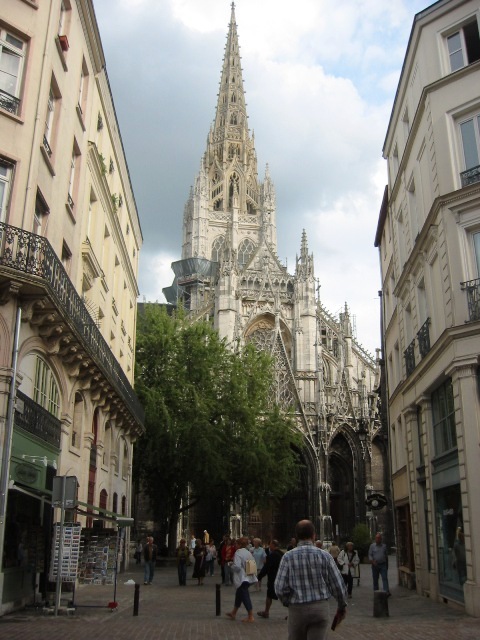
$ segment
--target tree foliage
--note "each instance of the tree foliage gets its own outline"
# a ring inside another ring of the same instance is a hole
[[[191,323],[181,312],[169,317],[164,307],[147,303],[138,317],[136,368],[136,390],[145,408],[145,433],[136,446],[134,471],[148,497],[156,521],[165,533],[175,526],[188,486],[192,486],[194,496],[219,495],[226,501],[242,503],[252,508],[282,497],[296,482],[297,460],[293,449],[301,447],[301,438],[294,428],[292,418],[269,404],[268,398],[273,380],[273,364],[268,356],[248,346],[238,352],[232,352],[208,322]]]

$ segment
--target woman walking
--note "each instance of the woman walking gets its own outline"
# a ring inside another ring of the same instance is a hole
[[[250,597],[249,590],[250,585],[257,582],[257,575],[247,575],[246,566],[248,560],[255,562],[253,556],[247,548],[248,540],[245,536],[238,539],[238,548],[235,553],[233,561],[230,567],[232,572],[233,582],[236,588],[234,606],[231,612],[225,615],[232,620],[235,620],[237,612],[243,602],[247,612],[247,617],[242,621],[249,623],[254,622],[252,602]]]
[[[192,578],[197,578],[198,582],[197,583],[198,586],[202,586],[205,575],[205,557],[206,553],[205,548],[201,539],[197,539],[195,547],[193,551],[193,555],[195,559],[194,569],[193,571]]]

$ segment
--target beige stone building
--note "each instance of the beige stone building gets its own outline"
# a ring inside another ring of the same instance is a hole
[[[400,582],[438,601],[461,603],[471,615],[480,616],[480,500],[480,401],[479,397],[480,303],[480,1],[441,0],[415,16],[382,153],[388,162],[388,182],[375,240],[380,252],[383,287],[383,334],[388,377],[389,421]]]
[[[1,612],[32,598],[35,584],[46,590],[52,522],[59,517],[51,508],[53,475],[74,476],[78,479],[78,497],[83,511],[74,517],[86,528],[105,516],[130,515],[132,444],[143,428],[143,412],[133,389],[138,259],[142,234],[105,65],[105,61],[92,0],[3,0],[0,9],[0,429],[1,463],[0,546],[3,553],[0,577],[0,608]]]

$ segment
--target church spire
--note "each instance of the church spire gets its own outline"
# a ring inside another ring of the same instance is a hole
[[[214,129],[214,136],[217,141],[221,138],[231,138],[233,133],[241,132],[240,139],[248,136],[248,129],[241,63],[235,14],[235,6],[232,2],[231,9],[231,16],[225,49],[218,98]]]

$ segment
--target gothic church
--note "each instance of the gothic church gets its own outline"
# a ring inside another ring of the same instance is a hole
[[[172,264],[175,277],[173,285],[163,290],[168,302],[175,305],[181,300],[193,318],[210,319],[221,336],[234,345],[249,342],[273,355],[276,363],[277,401],[284,406],[294,406],[297,426],[304,436],[304,446],[301,455],[305,471],[299,487],[268,515],[252,514],[240,525],[232,513],[228,528],[239,535],[241,528],[264,539],[273,535],[281,540],[289,539],[294,522],[308,516],[315,524],[319,536],[325,540],[348,537],[356,523],[369,522],[371,530],[384,528],[386,517],[385,513],[369,511],[365,501],[371,492],[385,493],[388,483],[386,430],[380,418],[379,404],[380,364],[359,345],[352,334],[352,319],[346,305],[343,313],[335,317],[324,308],[316,295],[313,255],[309,254],[306,233],[299,231],[300,253],[297,259],[294,274],[290,274],[277,256],[276,202],[274,185],[267,164],[263,180],[259,181],[254,140],[248,126],[234,3],[231,12],[215,118],[208,136],[207,147],[184,210],[182,259]]]

